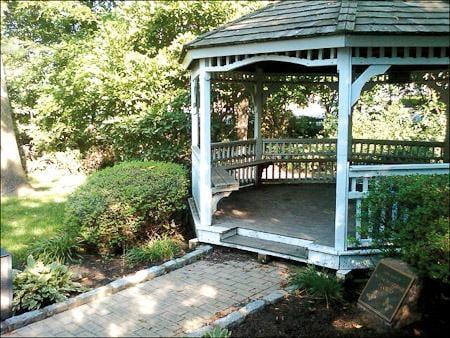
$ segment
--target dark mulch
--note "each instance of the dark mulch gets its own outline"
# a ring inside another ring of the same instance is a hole
[[[243,323],[231,329],[233,337],[425,337],[446,336],[450,328],[446,314],[450,304],[448,299],[439,292],[434,292],[435,297],[428,297],[426,290],[424,296],[428,299],[424,305],[424,313],[423,320],[401,329],[391,329],[374,317],[356,306],[358,296],[364,285],[364,279],[356,282],[347,283],[345,287],[345,302],[340,304],[334,304],[327,308],[326,303],[300,293],[289,297],[274,305],[269,306],[260,312],[249,316]]]
[[[140,270],[145,269],[162,264],[164,261],[150,262],[145,262],[131,266],[121,257],[103,258],[97,255],[83,255],[81,259],[77,264],[73,264],[69,266],[70,270],[74,273],[76,280],[85,287],[92,288],[96,288],[107,284],[115,280],[136,272]],[[189,251],[186,247],[182,252],[174,258],[180,257]]]

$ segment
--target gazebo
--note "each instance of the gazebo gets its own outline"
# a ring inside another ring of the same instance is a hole
[[[377,83],[425,83],[438,91],[446,104],[447,122],[449,108],[448,68],[449,62],[449,3],[445,1],[327,1],[283,1],[277,2],[205,34],[184,46],[182,57],[184,66],[191,70],[192,164],[192,197],[189,202],[199,241],[305,262],[338,270],[342,273],[372,265],[374,257],[379,251],[371,246],[371,238],[363,238],[360,232],[361,201],[370,189],[371,181],[380,176],[423,174],[445,174],[449,172],[449,128],[447,123],[445,142],[434,142],[352,139],[352,108],[363,91]],[[338,139],[262,139],[261,122],[265,100],[276,83],[304,84],[313,82],[336,87],[338,91]],[[253,139],[211,143],[211,81],[243,82],[251,91],[254,104],[254,135]],[[355,246],[348,238],[355,238],[359,244]]]

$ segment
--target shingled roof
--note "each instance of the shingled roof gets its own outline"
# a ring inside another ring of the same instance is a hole
[[[216,46],[241,44],[284,39],[292,39],[323,35],[354,34],[371,34],[384,35],[388,34],[427,35],[449,35],[449,1],[408,1],[404,0],[392,1],[360,1],[342,0],[296,1],[281,1],[233,21],[217,29],[200,36],[193,41],[185,45],[185,50]]]

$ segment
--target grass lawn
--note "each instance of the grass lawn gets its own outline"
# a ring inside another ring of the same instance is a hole
[[[65,202],[69,193],[84,180],[83,176],[78,175],[66,176],[53,172],[51,173],[44,173],[31,177],[31,181],[34,191],[25,196],[15,197],[2,197],[1,204],[1,247],[12,253],[14,267],[18,267],[25,262],[30,250],[37,241],[44,238],[48,238],[54,235],[64,228],[64,214]]]

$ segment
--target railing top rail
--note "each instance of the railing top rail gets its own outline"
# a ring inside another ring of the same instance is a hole
[[[308,144],[315,143],[335,143],[338,141],[334,138],[316,138],[312,139],[307,138],[303,139],[299,138],[297,139],[263,139],[264,144],[265,143],[300,143]]]
[[[433,141],[414,141],[394,140],[372,139],[357,139],[353,139],[353,143],[375,144],[396,145],[412,145],[421,146],[440,147],[446,144],[445,142]],[[336,143],[338,139],[332,138],[309,138],[275,139],[265,138],[262,142],[269,143],[303,143],[307,144],[314,143]],[[232,145],[242,145],[254,143],[257,141],[254,138],[246,140],[230,141],[215,142],[211,144],[212,147],[216,147]]]
[[[247,140],[229,141],[219,142],[211,143],[211,147],[213,148],[225,146],[240,145],[246,145],[254,143],[256,143],[256,140],[254,139],[249,139]]]
[[[394,140],[382,140],[372,139],[353,139],[353,143],[375,144],[394,145],[407,145],[426,146],[430,146],[439,147],[445,145],[445,142],[431,141],[416,141]]]
[[[450,167],[449,163],[434,163],[430,164],[403,164],[381,165],[353,165],[349,166],[349,177],[352,178],[363,177],[386,176],[406,175],[423,174],[448,174]]]

